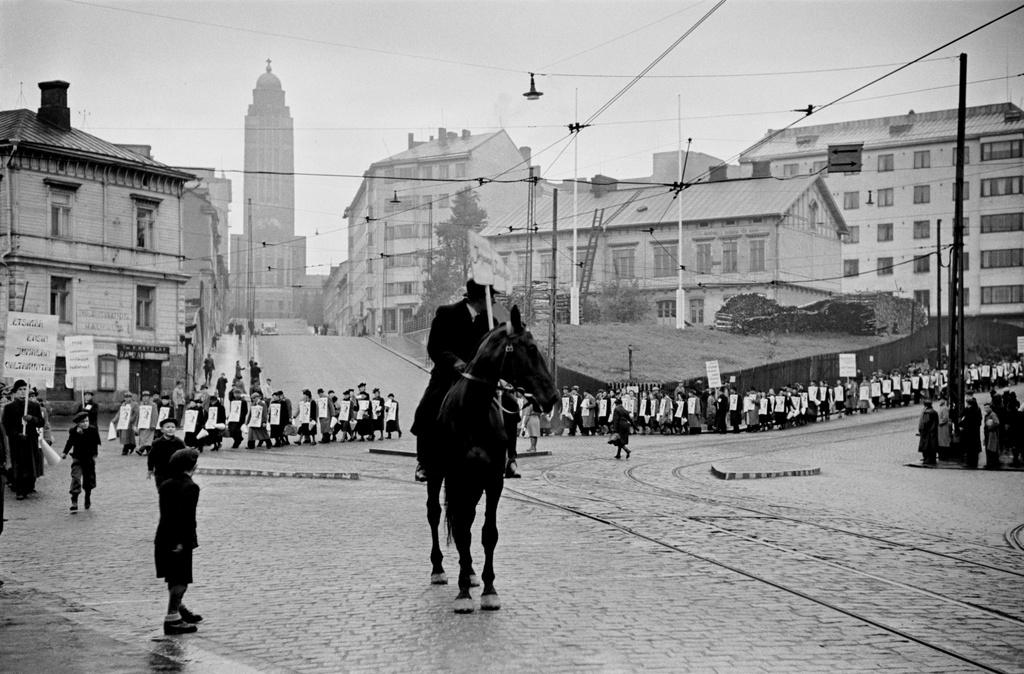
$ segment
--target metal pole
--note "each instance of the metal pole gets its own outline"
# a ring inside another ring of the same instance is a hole
[[[941,371],[942,363],[942,328],[941,324],[942,312],[942,256],[941,233],[941,217],[936,221],[936,238],[937,260],[936,283],[937,283],[936,312],[936,334],[937,340],[936,369]]]
[[[552,373],[556,390],[558,382],[557,361],[557,275],[557,259],[558,189],[553,189],[552,216],[552,268],[550,280],[550,316],[549,339],[549,350]]]
[[[630,383],[632,383],[633,377],[633,345],[629,343],[628,348],[628,378]]]
[[[254,263],[252,216],[252,198],[247,200],[248,220],[248,242],[247,263],[246,267],[247,275],[246,314],[246,356],[247,362],[253,358],[252,350],[255,313],[255,279],[253,267]]]
[[[526,243],[525,286],[524,297],[525,309],[524,314],[525,324],[528,326],[532,325],[533,315],[533,295],[532,291],[533,269],[533,228],[535,217],[535,190],[534,167],[530,166],[529,171],[527,214],[526,232],[527,230]]]
[[[574,141],[574,170],[573,193],[572,256],[572,269],[570,293],[570,323],[577,326],[580,322],[579,291],[577,276],[578,262],[578,235],[577,231],[578,211],[578,139],[580,130],[578,126],[578,88],[576,91],[575,114],[574,119],[577,123]]]
[[[951,261],[950,307],[949,318],[950,322],[949,393],[950,418],[957,426],[963,410],[964,389],[963,378],[965,351],[964,347],[963,256],[963,190],[966,111],[967,54],[960,54],[960,60],[955,192],[954,231]]]

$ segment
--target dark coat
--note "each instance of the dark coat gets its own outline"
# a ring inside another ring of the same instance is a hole
[[[43,459],[38,440],[40,430],[45,423],[39,403],[29,400],[26,413],[25,400],[13,400],[5,406],[0,414],[0,420],[8,440],[9,459],[11,464],[11,480],[17,485],[19,480],[33,480],[43,475]],[[22,435],[22,418],[25,414],[30,418]]]
[[[630,432],[633,426],[633,422],[630,414],[621,403],[615,407],[610,425],[612,430],[619,435],[620,444],[624,445],[628,444]]]
[[[101,444],[100,436],[97,428],[90,424],[89,427],[83,430],[75,426],[69,432],[69,436],[64,449],[65,454],[71,453],[75,460],[79,462],[94,461],[98,453],[98,449]]]
[[[961,418],[961,446],[966,454],[979,454],[981,450],[981,435],[980,431],[982,422],[982,412],[976,403],[966,407]]]
[[[427,346],[428,355],[434,364],[429,381],[422,398],[414,414],[414,421],[411,431],[417,435],[428,433],[436,421],[444,396],[474,356],[481,340],[488,332],[486,313],[478,314],[475,319],[471,316],[467,301],[463,299],[453,304],[438,307],[431,325]]]
[[[170,474],[168,469],[168,465],[171,457],[177,450],[185,448],[185,444],[181,439],[176,437],[166,438],[162,436],[154,441],[147,456],[148,469],[154,474],[154,479],[158,489],[162,482],[168,478]]]
[[[192,550],[198,547],[196,513],[200,489],[189,476],[183,473],[175,473],[159,485],[159,500],[160,518],[154,541],[157,578],[166,578],[169,584],[188,584],[192,582]],[[181,552],[173,552],[177,545],[181,545]]]
[[[919,452],[926,454],[935,454],[938,450],[938,414],[933,408],[924,408],[919,424]]]

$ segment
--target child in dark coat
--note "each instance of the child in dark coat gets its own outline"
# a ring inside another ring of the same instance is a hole
[[[84,506],[87,511],[91,506],[91,492],[96,486],[96,478],[95,463],[101,441],[98,430],[95,426],[90,425],[89,411],[81,411],[73,417],[74,425],[69,432],[69,436],[63,454],[66,459],[69,453],[73,456],[71,472],[71,485],[70,489],[71,501],[70,511],[75,514],[78,510],[78,496],[84,490]]]
[[[200,454],[195,449],[182,449],[175,452],[169,463],[170,476],[159,485],[160,518],[154,543],[156,571],[157,577],[165,579],[169,593],[168,612],[164,621],[164,633],[170,635],[197,632],[196,623],[201,621],[202,617],[189,611],[182,603],[183,596],[192,581],[192,551],[198,547],[196,517],[196,512],[200,488],[191,480]]]

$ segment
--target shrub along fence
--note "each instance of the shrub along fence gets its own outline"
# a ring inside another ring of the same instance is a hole
[[[839,378],[838,352],[812,356],[723,373],[723,383],[728,383],[730,376],[735,376],[738,390],[745,391],[751,388],[765,390],[794,383],[807,383],[811,381],[824,381],[831,384]],[[900,339],[855,351],[858,371],[868,374],[879,370],[888,372],[915,363],[936,362],[936,328],[933,324]],[[1001,355],[1007,356],[1015,353],[1017,336],[1024,335],[1024,328],[983,318],[967,317],[965,324],[965,354],[968,362]],[[943,351],[948,347],[948,320],[942,319]]]

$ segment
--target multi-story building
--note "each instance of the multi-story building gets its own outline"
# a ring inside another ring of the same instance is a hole
[[[97,378],[76,382],[78,388],[96,391],[100,402],[114,402],[119,391],[168,390],[183,373],[185,348],[179,340],[184,326],[184,286],[189,279],[182,266],[182,191],[193,176],[171,168],[152,159],[71,127],[67,98],[68,82],[41,82],[42,103],[37,113],[22,109],[0,112],[0,158],[3,170],[0,186],[0,257],[4,267],[0,325],[6,325],[7,310],[58,315],[60,341],[66,335],[93,335],[97,354]],[[64,385],[65,362],[59,349],[54,388],[47,393],[51,401],[71,401],[74,391]]]
[[[840,236],[848,232],[843,218],[821,177],[805,175],[789,182],[766,179],[727,180],[725,166],[710,171],[711,181],[693,184],[678,195],[666,188],[617,189],[617,183],[604,177],[579,187],[579,223],[577,257],[583,301],[618,281],[637,285],[649,302],[649,315],[660,323],[676,325],[679,265],[683,265],[684,317],[691,325],[715,324],[715,314],[727,299],[741,293],[760,293],[785,305],[807,304],[840,291]],[[536,211],[537,231],[508,231],[491,224],[481,232],[502,256],[516,286],[523,286],[530,268],[534,284],[548,282],[555,276],[559,292],[569,290],[573,263],[572,184],[558,186],[557,250],[552,251],[553,193],[556,186],[541,181]],[[682,259],[678,257],[679,220],[683,227]]]
[[[323,320],[331,332],[336,334],[347,334],[343,332],[338,333],[339,327],[350,325],[353,319],[348,301],[348,278],[350,262],[347,260],[332,267],[330,273],[325,280],[322,289],[322,298],[324,315]]]
[[[935,252],[941,248],[943,264],[948,265],[953,229],[957,128],[957,109],[791,128],[778,133],[770,131],[765,140],[743,153],[740,160],[744,175],[790,178],[823,172],[829,145],[863,143],[862,172],[829,174],[825,180],[851,231],[842,244],[844,292],[886,291],[913,298],[933,314],[937,307],[937,273],[945,286],[948,271],[938,270]],[[1008,103],[967,108],[964,187],[965,265],[965,314],[1021,319],[1024,311],[1024,117],[1019,107]],[[948,294],[943,292],[943,315],[947,311]]]
[[[478,184],[478,178],[500,178],[505,181],[521,180],[528,177],[530,148],[517,148],[505,131],[473,136],[468,129],[459,134],[440,128],[436,139],[418,143],[410,132],[407,150],[372,164],[344,215],[348,221],[348,260],[345,295],[330,316],[339,335],[405,331],[419,303],[436,240],[434,225],[449,219],[454,194]],[[490,223],[504,223],[509,214],[523,212],[529,188],[522,182],[486,182],[476,187],[480,206],[487,212]]]

